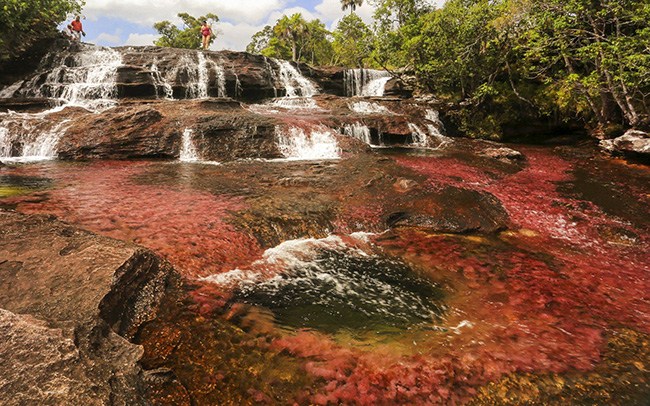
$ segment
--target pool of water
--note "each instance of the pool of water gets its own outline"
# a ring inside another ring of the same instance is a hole
[[[649,397],[650,265],[647,248],[650,237],[650,171],[646,166],[595,156],[585,160],[562,148],[515,146],[527,157],[523,163],[492,161],[456,151],[381,150],[383,157],[370,165],[356,158],[325,162],[234,162],[221,165],[153,161],[49,162],[14,164],[0,170],[0,206],[21,212],[54,214],[65,222],[114,238],[136,242],[167,258],[185,277],[185,285],[166,303],[158,319],[144,326],[136,339],[145,347],[144,366],[171,368],[196,404],[292,403],[341,404],[521,404],[528,400],[543,404],[638,404]],[[509,215],[507,229],[493,233],[444,234],[413,226],[386,230],[384,208],[412,193],[436,193],[450,186],[494,195]],[[358,185],[356,171],[367,177]],[[393,188],[376,188],[382,181]]]

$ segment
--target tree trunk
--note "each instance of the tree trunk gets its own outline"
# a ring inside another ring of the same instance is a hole
[[[602,125],[605,124],[603,117],[598,107],[589,93],[582,83],[578,82],[577,81],[576,86],[586,99],[597,119],[598,123]],[[564,54],[562,54],[565,64],[570,74],[574,74],[575,71],[568,57]]]

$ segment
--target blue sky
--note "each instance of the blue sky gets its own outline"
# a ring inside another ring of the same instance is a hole
[[[236,50],[244,50],[252,35],[268,24],[272,24],[283,15],[301,12],[307,19],[320,18],[332,29],[344,14],[340,5],[340,0],[87,0],[82,15],[83,28],[87,35],[85,41],[107,46],[134,45],[151,45],[157,36],[151,25],[156,21],[169,20],[175,23],[180,22],[176,16],[179,12],[186,12],[195,16],[211,13],[217,14],[221,21],[212,28],[220,33],[210,49],[217,50],[225,49]],[[370,22],[374,9],[366,0],[363,6],[356,11],[366,22]],[[445,0],[429,0],[433,4],[441,5]]]

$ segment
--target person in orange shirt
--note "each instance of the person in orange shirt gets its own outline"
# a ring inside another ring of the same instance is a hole
[[[80,20],[80,16],[76,16],[75,20],[71,22],[72,29],[72,33],[74,37],[74,40],[79,41],[81,40],[81,35],[82,33],[85,38],[86,34],[82,28],[82,24]]]

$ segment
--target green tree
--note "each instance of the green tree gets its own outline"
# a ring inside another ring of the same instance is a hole
[[[355,12],[356,8],[361,6],[363,4],[363,0],[341,0],[342,8],[343,12],[349,8],[352,14]]]
[[[331,34],[326,28],[324,23],[317,19],[307,22],[300,13],[289,16],[283,16],[273,27],[268,26],[254,35],[247,47],[247,51],[271,57],[301,61],[313,64],[326,64],[331,60],[333,52]]]
[[[178,15],[184,24],[179,28],[167,20],[155,23],[152,27],[162,36],[154,42],[154,45],[164,47],[182,48],[191,49],[197,49],[201,48],[201,29],[203,21],[207,21],[210,26],[219,21],[219,17],[215,14],[209,13],[204,16],[194,17],[186,13],[179,13]],[[214,35],[210,39],[210,45],[213,41],[217,34],[213,28]]]
[[[552,93],[552,102],[566,110],[594,118],[601,127],[621,119],[629,125],[634,126],[648,120],[647,98],[650,93],[650,40],[650,4],[645,0],[616,1],[612,0],[530,0],[528,18],[530,28],[522,39],[521,47],[528,63],[529,75],[544,82]]]
[[[298,61],[298,42],[300,38],[306,30],[306,22],[300,13],[296,13],[291,16],[284,16],[278,20],[273,30],[277,37],[290,43],[292,54],[292,61]]]
[[[336,65],[362,68],[366,68],[372,65],[371,52],[373,39],[374,39],[371,29],[355,14],[351,14],[342,18],[339,22],[336,29],[333,33],[334,41],[333,43],[334,57],[331,64]]]
[[[0,64],[20,54],[39,41],[57,35],[57,25],[64,21],[71,13],[80,13],[85,2],[80,0],[0,0]]]

